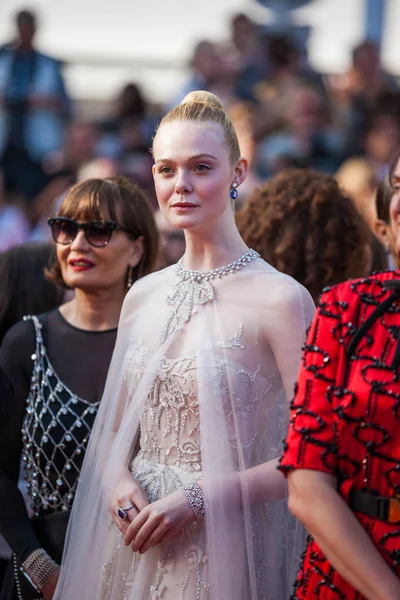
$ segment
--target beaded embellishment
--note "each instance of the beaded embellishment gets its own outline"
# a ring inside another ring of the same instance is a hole
[[[195,516],[196,520],[202,519],[205,515],[205,498],[203,493],[199,485],[194,481],[185,485],[182,489]]]
[[[171,311],[163,328],[161,334],[161,343],[164,343],[169,335],[175,335],[189,321],[195,306],[201,305],[213,300],[215,296],[214,288],[211,281],[236,272],[247,265],[254,260],[260,257],[259,253],[250,249],[239,258],[228,265],[207,271],[200,271],[188,269],[184,267],[182,259],[180,259],[175,267],[175,272],[179,280],[167,295],[166,300],[167,304],[172,306]]]
[[[32,320],[35,328],[36,340],[36,349],[31,358],[34,362],[30,391],[27,400],[26,410],[22,427],[22,459],[32,508],[36,517],[45,511],[66,510],[71,508],[76,489],[81,468],[88,441],[98,409],[99,403],[90,403],[76,396],[59,378],[51,364],[43,341],[42,325],[36,316],[27,316],[23,320]]]

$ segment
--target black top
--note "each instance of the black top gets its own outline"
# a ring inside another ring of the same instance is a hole
[[[68,323],[57,309],[33,319],[22,321],[9,330],[0,349],[0,365],[7,377],[0,374],[0,532],[21,562],[35,549],[40,547],[28,517],[23,498],[17,486],[21,455],[27,467],[28,491],[31,497],[34,513],[38,516],[46,512],[69,508],[72,502],[80,467],[95,414],[103,392],[107,373],[116,339],[117,329],[99,332],[78,329]],[[58,459],[54,451],[61,447],[63,451]]]

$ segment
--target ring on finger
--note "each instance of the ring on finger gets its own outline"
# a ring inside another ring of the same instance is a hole
[[[117,513],[119,518],[124,521],[128,519],[128,515],[129,511],[136,507],[133,503],[131,506],[124,508],[122,507],[118,508]]]

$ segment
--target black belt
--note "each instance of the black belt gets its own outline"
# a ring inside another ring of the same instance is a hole
[[[349,506],[352,510],[380,520],[389,523],[400,523],[400,498],[395,497],[391,498],[382,497],[369,492],[364,492],[352,489],[349,496]]]

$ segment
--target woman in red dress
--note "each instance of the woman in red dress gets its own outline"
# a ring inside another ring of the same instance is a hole
[[[296,393],[292,405],[291,420],[280,468],[288,476],[290,508],[311,534],[304,555],[292,598],[304,600],[400,600],[400,279],[398,271],[383,273],[337,285],[324,291],[306,343]],[[398,153],[390,174],[393,196],[390,205],[390,218],[399,241],[400,189],[400,162]]]
[[[365,279],[344,283],[324,291],[304,349],[303,361],[292,409],[289,431],[280,467],[289,476],[289,507],[311,533],[292,598],[312,600],[400,600],[400,447],[400,280],[397,272],[388,272]]]

